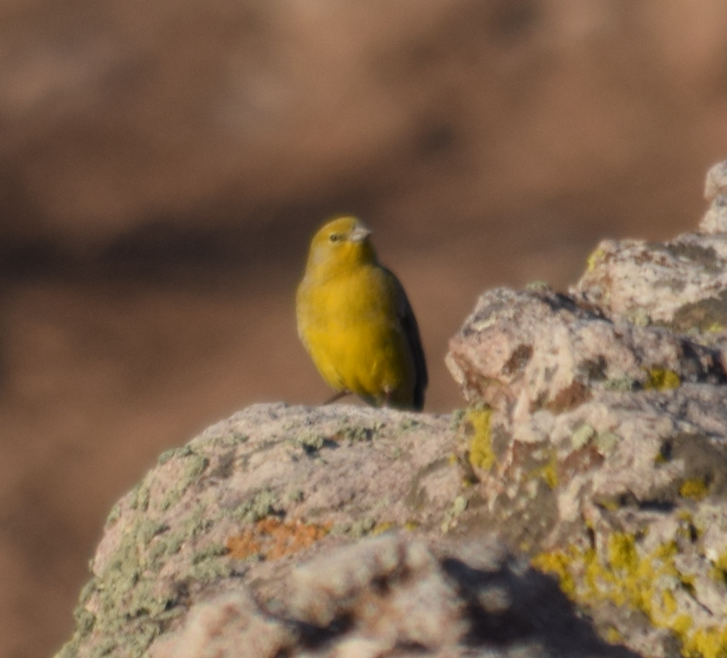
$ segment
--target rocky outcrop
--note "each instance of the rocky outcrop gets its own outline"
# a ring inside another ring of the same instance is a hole
[[[347,407],[302,408],[279,405],[256,405],[211,428],[184,447],[161,455],[158,465],[113,510],[92,565],[93,576],[76,609],[77,632],[58,656],[172,657],[239,656],[253,658],[314,655],[375,656],[427,651],[443,656],[501,655],[628,656],[623,650],[607,646],[574,611],[553,580],[528,567],[527,560],[512,558],[487,528],[462,524],[472,489],[454,455],[455,429],[450,418]]]
[[[484,294],[452,343],[447,362],[470,404],[482,406],[469,414],[476,418],[467,458],[475,467],[487,519],[514,545],[534,556],[533,564],[557,575],[565,592],[593,618],[603,637],[614,638],[646,656],[721,656],[727,649],[727,512],[727,362],[724,349],[727,344],[727,248],[723,162],[708,174],[707,195],[712,204],[697,234],[686,234],[662,245],[639,241],[603,242],[589,261],[588,270],[568,296],[542,288],[524,291],[495,290]]]
[[[76,613],[77,632],[58,657],[103,655],[199,658],[206,656],[384,656],[424,654],[443,656],[723,656],[727,649],[727,364],[722,316],[727,250],[722,190],[727,170],[722,164],[710,173],[708,191],[712,205],[698,232],[661,244],[607,241],[597,248],[581,281],[566,295],[539,284],[522,291],[500,289],[486,292],[451,343],[447,361],[469,407],[444,417],[340,406],[315,409],[277,405],[256,405],[214,426],[182,448],[161,455],[158,465],[112,510]]]
[[[685,234],[663,244],[652,244],[636,240],[602,242],[590,257],[587,271],[573,291],[578,300],[593,305],[613,320],[622,319],[639,326],[661,326],[678,335],[686,335],[701,343],[727,349],[727,205],[727,170],[724,162],[713,167],[707,177],[705,196],[711,204],[700,225],[700,232]]]

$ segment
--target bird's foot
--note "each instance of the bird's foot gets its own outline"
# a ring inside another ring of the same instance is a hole
[[[350,391],[343,390],[345,391],[340,391],[335,394],[330,398],[323,402],[323,405],[329,405],[350,394]]]

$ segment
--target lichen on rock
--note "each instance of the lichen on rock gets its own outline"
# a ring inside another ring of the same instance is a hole
[[[717,658],[727,654],[727,552],[716,545],[727,545],[726,483],[727,479],[727,225],[725,221],[727,167],[724,162],[710,172],[706,191],[712,204],[699,233],[682,235],[662,245],[630,240],[601,242],[589,259],[586,273],[568,295],[541,287],[520,291],[501,289],[486,292],[451,343],[447,363],[468,402],[493,409],[488,418],[488,436],[504,437],[485,464],[472,460],[485,519],[512,546],[531,555],[535,566],[557,577],[565,594],[592,617],[601,637],[615,639],[643,655]]]
[[[469,406],[447,417],[344,406],[312,408],[257,404],[212,427],[186,445],[163,454],[155,467],[112,510],[76,612],[76,633],[59,655],[169,658],[315,656],[577,656],[721,658],[727,655],[727,376],[727,163],[721,163],[708,174],[707,195],[712,204],[698,232],[660,244],[629,240],[602,242],[595,250],[579,283],[565,295],[539,283],[519,292],[503,288],[485,292],[451,343],[446,361]]]

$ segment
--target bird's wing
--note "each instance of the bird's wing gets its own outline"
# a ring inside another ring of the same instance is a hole
[[[418,327],[417,321],[410,303],[403,287],[396,276],[388,270],[386,270],[395,288],[396,293],[397,315],[407,341],[413,361],[415,370],[415,379],[413,401],[414,409],[419,410],[423,409],[425,391],[428,384],[428,375],[425,356]]]

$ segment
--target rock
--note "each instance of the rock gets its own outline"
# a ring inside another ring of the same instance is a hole
[[[640,241],[603,242],[590,259],[587,273],[567,296],[542,287],[519,292],[502,289],[484,293],[459,333],[451,340],[447,363],[471,407],[462,420],[469,436],[463,448],[482,499],[478,524],[496,527],[509,547],[533,556],[532,565],[556,575],[569,598],[592,617],[601,636],[616,641],[645,656],[719,656],[727,652],[727,513],[724,506],[727,495],[727,330],[727,234],[718,232],[713,221],[711,232],[682,235],[662,245]],[[707,188],[717,204],[725,170],[725,162],[710,171]]]
[[[335,405],[318,409],[258,404],[211,428],[185,446],[162,455],[157,466],[112,511],[92,566],[93,574],[76,611],[77,631],[57,657],[105,655],[162,658],[313,656],[626,656],[719,658],[727,653],[727,383],[724,335],[693,309],[722,302],[727,235],[716,232],[680,236],[664,245],[631,241],[602,243],[580,283],[567,295],[540,285],[521,291],[498,289],[484,293],[451,344],[446,360],[470,407],[446,417]],[[713,169],[708,186],[721,190],[719,171]]]
[[[83,592],[76,612],[77,632],[57,656],[179,657],[238,656],[243,646],[246,658],[325,655],[362,656],[408,655],[426,650],[438,656],[628,656],[622,648],[608,646],[578,617],[553,580],[513,558],[487,529],[467,526],[467,496],[474,493],[452,453],[455,442],[451,418],[341,406],[314,409],[276,405],[256,405],[212,427],[184,447],[161,455],[158,465],[112,511],[92,566],[93,578]]]
[[[660,328],[639,327],[620,319],[611,322],[596,306],[578,305],[578,299],[546,290],[513,291],[498,289],[483,294],[461,330],[451,341],[446,361],[465,398],[470,403],[483,402],[494,407],[511,410],[513,423],[525,418],[537,409],[546,408],[556,412],[572,408],[593,397],[595,390],[624,390],[672,388],[685,381],[723,383],[727,380],[721,353]]]
[[[450,465],[451,437],[448,419],[355,408],[327,407],[317,410],[278,405],[256,405],[211,428],[182,448],[162,454],[158,465],[112,511],[93,562],[93,579],[84,592],[77,612],[79,631],[61,655],[86,655],[93,648],[109,646],[115,655],[140,655],[157,635],[198,598],[240,581],[256,581],[258,595],[274,598],[292,563],[291,555],[301,560],[325,548],[393,527],[438,527],[460,488],[457,470]],[[433,433],[441,437],[438,442],[424,440]]]
[[[713,203],[699,227],[703,232],[684,234],[663,244],[634,240],[616,241],[608,240],[601,243],[589,258],[587,271],[571,292],[578,302],[593,305],[611,319],[621,318],[639,326],[657,325],[679,334],[686,334],[698,342],[727,349],[727,210],[727,198],[724,193],[727,161],[714,166],[708,174],[705,195]]]
[[[710,207],[700,223],[700,229],[706,233],[727,233],[727,161],[723,161],[713,166],[708,173],[705,188],[705,198],[711,203]]]
[[[170,634],[151,649],[152,658],[189,658],[202,656],[237,657],[244,646],[246,658],[272,658],[277,655],[375,656],[410,655],[506,657],[511,656],[630,656],[623,648],[609,647],[596,639],[587,623],[577,619],[566,600],[550,580],[534,570],[523,570],[509,564],[505,552],[496,544],[483,542],[459,548],[460,558],[437,559],[423,542],[389,534],[318,557],[293,573],[290,606],[278,605],[276,617],[254,605],[250,596],[243,593],[221,595],[211,601],[197,606],[180,632]]]
[[[203,602],[192,609],[183,635],[165,638],[154,647],[151,654],[157,658],[191,658],[203,656],[233,656],[240,647],[245,647],[245,655],[252,658],[273,657],[287,650],[297,637],[284,623],[261,610],[246,590],[239,588],[234,592],[223,594],[208,602]]]

